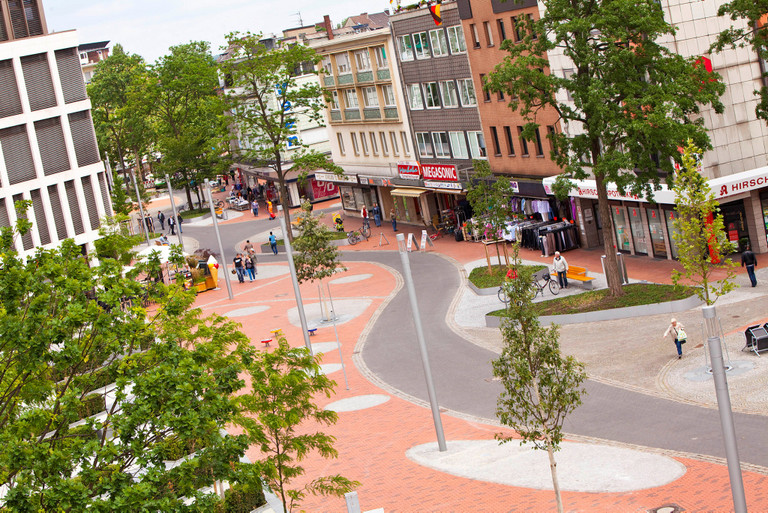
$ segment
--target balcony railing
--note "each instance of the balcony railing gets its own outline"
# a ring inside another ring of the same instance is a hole
[[[360,112],[359,109],[348,109],[344,111],[344,118],[346,121],[353,120],[360,120],[361,118]]]
[[[323,82],[324,86],[329,87],[331,87],[335,85],[335,81],[333,76],[331,75],[325,75],[323,78]]]
[[[330,113],[330,117],[331,121],[342,121],[342,115],[340,111],[331,111]]]
[[[385,119],[398,119],[399,115],[397,107],[385,107],[384,110]]]
[[[336,81],[338,85],[354,84],[353,83],[354,81],[352,73],[349,74],[339,75],[336,77]]]
[[[381,119],[381,112],[379,108],[368,108],[364,109],[364,119],[368,120],[369,119]]]
[[[371,71],[365,71],[361,72],[357,72],[357,81],[360,82],[371,82],[374,80],[373,77],[373,72]]]
[[[377,80],[388,80],[391,78],[390,71],[389,69],[380,69],[378,70],[377,71]]]

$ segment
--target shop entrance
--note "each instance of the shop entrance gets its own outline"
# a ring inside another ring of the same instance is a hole
[[[664,237],[662,225],[661,211],[658,209],[646,209],[648,224],[650,233],[651,247],[653,252],[653,256],[659,258],[667,258],[667,252]]]
[[[743,252],[749,244],[749,235],[746,223],[746,216],[744,204],[742,200],[720,205],[720,209],[723,216],[725,230],[728,240],[738,246],[736,252]]]
[[[592,205],[592,213],[594,217],[595,224],[598,237],[598,243],[601,248],[603,245],[603,237],[602,222],[600,214],[598,202],[593,200]],[[585,212],[585,217],[588,217],[587,212]]]

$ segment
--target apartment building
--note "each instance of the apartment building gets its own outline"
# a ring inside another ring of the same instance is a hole
[[[112,214],[107,179],[98,149],[80,64],[77,34],[74,30],[48,34],[42,0],[0,0],[0,226],[12,226],[20,215],[14,205],[18,200],[30,200],[32,205],[25,215],[33,224],[32,230],[16,242],[16,249],[23,255],[31,255],[37,246],[56,246],[62,239],[73,238],[87,255],[97,237],[101,218]]]
[[[110,50],[109,47],[110,41],[102,41],[100,42],[87,43],[79,45],[78,49],[81,67],[83,72],[85,83],[89,84],[94,76],[96,65],[103,60],[109,57]]]
[[[708,107],[701,114],[714,148],[703,155],[702,170],[719,201],[728,238],[742,251],[749,243],[754,251],[768,252],[768,128],[765,121],[756,118],[754,109],[759,99],[752,92],[762,87],[766,66],[751,47],[729,49],[717,54],[709,54],[709,48],[719,32],[731,26],[731,20],[717,15],[719,3],[712,0],[663,0],[661,4],[668,22],[677,27],[677,33],[663,42],[669,49],[686,57],[700,58],[705,65],[721,75],[727,89],[722,99],[726,111],[719,115]],[[604,235],[596,204],[594,181],[578,181],[572,195],[576,202],[582,245],[589,247],[602,246],[603,236],[613,237],[617,248],[624,253],[667,259],[678,258],[674,238],[674,220],[677,216],[674,194],[665,187],[654,195],[655,203],[648,203],[644,198],[622,195],[614,188],[609,191],[614,232]],[[573,64],[560,53],[551,52],[549,58],[552,73],[563,77],[573,73]],[[555,176],[545,179],[545,187],[550,191]],[[568,97],[560,96],[559,101],[568,101]]]
[[[427,225],[450,221],[455,226],[460,205],[465,202],[466,180],[472,171],[472,159],[487,159],[486,144],[478,108],[477,95],[468,57],[463,27],[457,4],[453,2],[442,2],[441,7],[441,24],[437,26],[428,7],[403,11],[392,16],[389,23],[397,46],[398,67],[402,88],[402,96],[408,103],[411,135],[416,144],[414,165],[402,165],[397,176],[410,179],[411,187],[398,188],[395,194],[401,194],[402,209],[409,210],[409,201],[419,208]]]
[[[327,39],[312,41],[311,45],[322,58],[320,65],[320,79],[329,99],[326,113],[333,161],[344,169],[344,176],[324,175],[324,179],[338,184],[344,210],[359,211],[364,204],[369,210],[377,202],[387,218],[391,208],[397,208],[401,220],[421,223],[422,214],[413,198],[396,204],[392,191],[411,182],[398,176],[398,163],[411,162],[414,158],[414,147],[408,124],[408,113],[397,67],[396,50],[388,25],[383,23],[381,13],[354,17],[354,24],[339,31],[331,30],[328,22]]]

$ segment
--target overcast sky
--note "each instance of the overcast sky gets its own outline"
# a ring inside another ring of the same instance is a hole
[[[322,21],[323,15],[329,14],[334,26],[347,17],[365,12],[380,12],[390,7],[387,0],[333,0],[329,2],[302,0],[118,0],[43,0],[49,32],[78,29],[80,44],[108,40],[122,44],[126,51],[140,54],[150,63],[166,53],[169,47],[195,40],[203,40],[211,43],[212,52],[216,54],[224,41],[224,35],[235,30],[279,34],[283,29],[300,26],[297,11],[301,13],[303,24],[308,25]]]

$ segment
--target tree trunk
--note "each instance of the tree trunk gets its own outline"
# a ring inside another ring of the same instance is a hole
[[[187,198],[187,201],[188,207],[191,211],[194,207],[191,195],[191,189],[188,182],[184,184],[184,186]]]
[[[598,197],[598,205],[602,226],[604,243],[606,279],[611,296],[617,297],[624,294],[616,255],[617,249],[613,244],[614,228],[609,201],[607,195],[606,184],[602,176],[596,174],[595,178]]]
[[[558,513],[563,513],[563,507],[561,495],[557,473],[556,467],[557,465],[554,456],[554,451],[548,439],[547,452],[549,457],[550,465],[550,469],[552,478],[553,486],[555,493]]]

